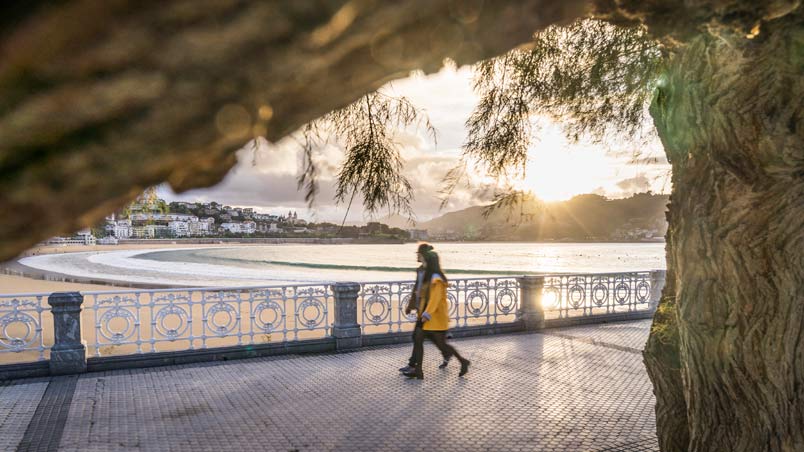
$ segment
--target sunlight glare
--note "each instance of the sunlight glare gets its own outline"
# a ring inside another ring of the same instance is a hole
[[[526,177],[520,181],[517,188],[527,191],[531,191],[534,195],[544,201],[550,202],[567,200],[576,195],[600,191],[603,177],[610,165],[601,149],[590,148],[571,147],[560,131],[550,130],[545,130],[541,140],[532,147],[526,169]]]

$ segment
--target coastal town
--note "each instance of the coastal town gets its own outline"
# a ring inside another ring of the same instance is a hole
[[[121,211],[108,215],[102,223],[80,231],[70,237],[55,237],[45,242],[50,245],[110,245],[125,242],[168,240],[188,242],[221,239],[251,240],[256,239],[296,240],[301,239],[334,239],[373,243],[382,242],[395,243],[420,240],[455,241],[505,241],[509,240],[559,242],[653,242],[662,241],[667,227],[663,212],[668,196],[648,193],[634,195],[629,198],[612,200],[596,195],[579,195],[567,201],[531,208],[537,215],[534,219],[514,221],[503,211],[488,217],[484,216],[482,206],[447,213],[424,222],[414,223],[401,216],[389,217],[368,222],[362,225],[306,221],[293,209],[281,214],[261,212],[251,207],[237,207],[214,202],[168,202],[158,197],[154,189],[150,189]]]
[[[326,222],[312,223],[300,218],[294,210],[282,215],[257,212],[252,208],[234,207],[213,202],[168,202],[156,196],[155,190],[149,189],[123,210],[106,217],[104,223],[79,231],[71,237],[54,237],[47,241],[47,245],[111,245],[130,240],[236,238],[345,238],[397,242],[411,240],[427,239],[426,231],[411,229],[393,228],[377,222],[370,222],[363,226],[341,225]]]

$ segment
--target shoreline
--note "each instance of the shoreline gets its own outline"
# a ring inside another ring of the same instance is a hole
[[[193,240],[166,240],[131,240],[115,245],[75,245],[69,246],[49,245],[39,246],[28,250],[16,259],[0,264],[0,294],[38,293],[58,291],[89,290],[93,291],[131,289],[172,289],[198,287],[189,281],[176,283],[170,280],[152,281],[140,281],[120,280],[105,277],[110,275],[94,276],[89,274],[76,275],[32,267],[23,264],[18,260],[25,257],[79,253],[97,253],[134,250],[153,251],[183,247],[195,249],[248,247],[256,245],[287,245],[324,244],[329,245],[342,244],[363,245],[368,244],[352,241],[347,243],[306,239],[302,240],[294,239],[287,240],[267,239],[245,242],[237,239],[223,240],[204,240],[200,244]],[[611,244],[623,242],[528,242],[554,245],[573,244]],[[478,242],[457,241],[453,242],[432,242],[437,244],[502,243],[507,242]],[[625,242],[626,243],[644,244],[646,242]]]
[[[37,269],[20,263],[19,259],[32,256],[75,253],[98,251],[153,250],[174,248],[179,245],[170,241],[159,241],[162,243],[148,243],[152,240],[112,245],[73,245],[69,246],[51,245],[36,246],[26,251],[16,258],[0,264],[0,295],[24,293],[33,293],[82,290],[100,291],[104,290],[113,291],[121,288],[138,289],[162,289],[188,287],[183,285],[141,283],[101,278],[90,278]],[[219,247],[221,243],[184,243],[187,245],[201,249]],[[250,244],[232,242],[224,245],[233,246],[245,246]],[[28,290],[35,285],[42,286],[43,290]]]

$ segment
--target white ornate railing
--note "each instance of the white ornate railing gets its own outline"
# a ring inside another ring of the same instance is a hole
[[[486,325],[514,321],[519,301],[519,285],[515,277],[479,278],[450,280],[447,295],[449,306],[450,318],[456,327],[482,324]],[[406,281],[374,282],[361,284],[361,290],[358,298],[363,327],[387,327],[387,332],[401,331],[403,325],[415,323],[416,314],[405,315],[404,311],[412,295],[413,283]]]
[[[43,332],[43,323],[49,320],[52,331],[52,320],[49,316],[50,308],[47,304],[47,294],[18,294],[16,295],[0,295],[0,357],[10,353],[28,354],[33,359],[44,360],[46,351],[51,347],[46,344]],[[3,357],[0,363],[6,362]]]
[[[651,298],[652,288],[651,272],[631,272],[627,273],[577,275],[551,275],[545,276],[542,298],[542,306],[546,313],[556,312],[559,318],[564,318],[635,311],[648,309]]]
[[[90,320],[94,328],[94,341],[90,342],[90,351],[97,356],[110,353],[118,353],[115,348],[123,348],[138,353],[182,349],[203,349],[212,346],[240,345],[301,339],[329,334],[332,320],[330,315],[332,295],[329,284],[268,287],[212,288],[141,290],[114,292],[85,292],[84,320]]]
[[[89,354],[98,356],[201,349],[225,346],[248,345],[333,337],[336,299],[332,283],[262,287],[178,288],[174,289],[83,292],[78,298],[76,313]],[[539,276],[454,279],[449,281],[448,298],[452,327],[511,324],[521,318],[533,320],[533,310],[538,318],[548,320],[653,310],[663,279],[663,271],[607,274],[555,274]],[[0,295],[0,364],[9,363],[12,354],[31,360],[44,360],[53,342],[53,321],[50,306],[46,305],[49,294]],[[343,299],[344,315],[352,315],[351,327],[357,322],[360,326],[358,334],[392,333],[412,329],[416,316],[404,314],[414,286],[411,281],[361,283],[351,293],[351,301]]]

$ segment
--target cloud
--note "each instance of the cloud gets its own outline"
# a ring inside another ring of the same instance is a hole
[[[650,189],[651,183],[647,176],[644,174],[640,174],[632,178],[623,179],[615,184],[624,192],[633,194],[634,193],[644,192]]]
[[[302,168],[300,137],[297,133],[274,144],[261,139],[247,145],[237,153],[238,163],[221,183],[217,186],[176,195],[163,188],[159,191],[167,200],[200,201],[215,201],[235,206],[252,207],[264,212],[283,213],[290,209],[297,210],[300,216],[317,221],[341,222],[347,210],[345,204],[337,205],[334,200],[336,178],[344,157],[343,145],[331,139],[314,152],[314,161],[319,171],[320,191],[313,210],[307,210],[303,192],[298,192],[296,180]],[[407,79],[394,82],[380,89],[387,94],[404,96],[426,113],[437,131],[436,144],[423,128],[410,127],[395,133],[393,140],[400,145],[400,153],[406,163],[405,174],[412,183],[415,199],[412,206],[419,220],[424,221],[440,213],[444,175],[459,162],[462,145],[466,138],[465,122],[479,99],[472,89],[470,68],[447,68],[431,76],[416,75]],[[558,123],[537,122],[540,126],[531,150],[533,165],[528,171],[535,189],[559,191],[568,195],[591,191],[609,196],[625,196],[649,189],[662,192],[667,186],[668,167],[661,146],[654,143],[640,146],[614,141],[604,146],[592,143],[571,143],[566,140]],[[450,211],[487,203],[492,199],[497,184],[471,163],[468,169],[470,186],[458,185],[443,210]],[[359,221],[367,219],[362,209],[362,201],[358,195],[348,213],[348,221]],[[375,216],[382,217],[389,212],[380,212]]]

